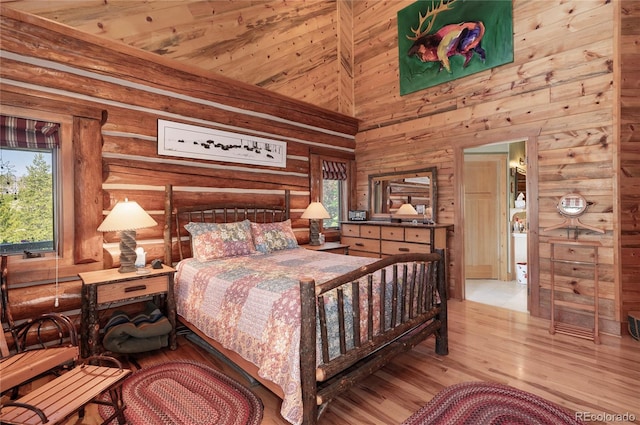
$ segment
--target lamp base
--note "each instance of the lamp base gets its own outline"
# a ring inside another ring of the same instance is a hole
[[[321,245],[319,232],[319,221],[316,219],[310,219],[310,240],[309,245],[314,246],[319,246]]]
[[[121,273],[128,273],[136,271],[135,262],[137,256],[135,252],[136,244],[136,230],[128,230],[126,231],[120,231],[120,239],[120,268],[117,270]]]

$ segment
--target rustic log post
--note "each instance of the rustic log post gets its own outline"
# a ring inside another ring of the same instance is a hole
[[[168,266],[173,267],[172,260],[172,243],[171,230],[172,222],[171,217],[173,206],[173,198],[172,185],[165,185],[165,213],[164,236],[165,246],[164,259],[164,263]],[[177,243],[180,243],[179,239]]]
[[[445,271],[446,265],[444,260],[445,258],[443,249],[437,249],[436,253],[440,255],[440,259],[437,262],[437,284],[438,292],[440,295],[440,309],[437,317],[441,324],[440,328],[436,333],[436,345],[435,350],[438,355],[448,355],[448,331],[447,308],[447,282],[445,276]]]
[[[74,175],[74,219],[75,223],[74,232],[74,263],[79,264],[103,261],[102,234],[96,231],[101,222],[103,209],[102,198],[102,180],[94,178],[96,170],[102,170],[102,147],[101,122],[93,118],[74,117],[73,124]]]
[[[313,425],[317,423],[317,418],[318,412],[316,395],[317,389],[316,372],[316,304],[315,281],[310,278],[303,278],[300,282],[301,314],[300,345],[300,367],[303,410],[303,424],[308,425]]]

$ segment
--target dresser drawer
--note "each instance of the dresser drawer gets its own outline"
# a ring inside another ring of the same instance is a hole
[[[380,237],[380,226],[374,225],[363,225],[361,226],[360,227],[360,237],[366,238],[370,238],[379,239]]]
[[[423,228],[405,228],[405,241],[410,242],[424,243],[429,244],[430,242],[431,229]]]
[[[341,227],[341,234],[345,236],[355,237],[359,237],[360,235],[360,225],[348,224],[343,224]]]
[[[350,252],[354,250],[359,251],[366,251],[376,253],[376,254],[380,252],[380,241],[377,239],[371,239],[348,237],[341,237],[341,243],[349,246]]]
[[[168,276],[159,276],[157,277],[151,277],[142,279],[138,278],[131,281],[119,282],[99,285],[97,289],[97,301],[99,304],[122,300],[130,298],[168,292]]]
[[[384,240],[405,241],[405,229],[401,227],[381,227],[381,238]]]
[[[430,253],[430,246],[425,244],[419,244],[403,242],[389,241],[381,241],[381,253],[391,255],[395,254],[418,253]]]

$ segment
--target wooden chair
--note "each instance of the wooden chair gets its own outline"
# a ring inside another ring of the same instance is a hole
[[[6,339],[4,324],[0,336],[0,391],[4,393],[12,390],[12,400],[0,406],[0,421],[4,424],[55,424],[63,421],[76,412],[83,418],[85,406],[91,402],[111,405],[114,409],[114,414],[103,422],[105,424],[117,418],[120,423],[126,423],[123,412],[125,408],[121,392],[121,383],[132,371],[123,368],[115,358],[103,356],[94,356],[78,364],[79,352],[77,333],[74,325],[66,316],[54,313],[44,314],[16,325],[11,315],[8,296],[6,258],[4,256],[1,263],[2,321],[7,323],[6,333],[11,333],[14,350],[10,349]],[[56,377],[16,400],[20,386],[39,378],[48,373],[54,373]],[[98,399],[105,392],[109,393],[110,401]],[[52,344],[45,341],[51,338],[51,332],[58,333]],[[116,367],[103,366],[107,362]]]
[[[7,256],[2,256],[0,263],[0,271],[1,315],[3,327],[0,337],[0,356],[1,388],[2,394],[14,389],[12,399],[18,395],[18,386],[29,382],[47,373],[58,373],[60,368],[70,368],[78,359],[78,339],[75,327],[68,317],[56,313],[44,314],[35,318],[29,319],[20,324],[16,325],[10,309],[7,281]],[[10,350],[5,335],[4,322],[7,327],[6,332],[11,334],[14,351]],[[45,345],[45,337],[53,338],[52,332],[57,333],[57,342],[54,340]],[[31,345],[38,349],[28,349]]]

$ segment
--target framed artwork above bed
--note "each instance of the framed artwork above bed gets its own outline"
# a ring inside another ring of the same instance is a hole
[[[158,154],[171,156],[257,165],[280,167],[286,168],[287,143],[283,141],[274,140],[256,136],[236,133],[215,129],[168,121],[159,119],[157,136]]]

